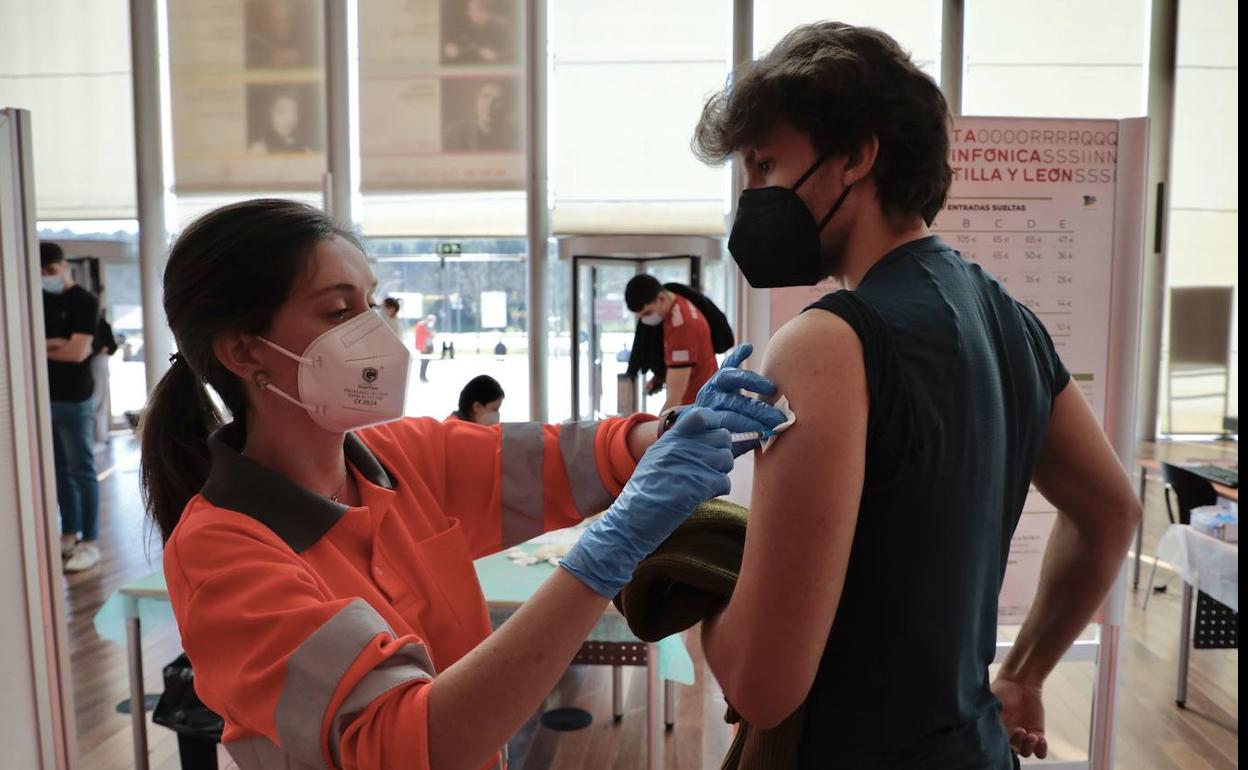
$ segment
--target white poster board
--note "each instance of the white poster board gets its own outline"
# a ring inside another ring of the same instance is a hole
[[[497,0],[491,3],[468,3],[461,0],[371,0],[359,3],[361,189],[365,191],[515,190],[524,188],[523,117],[523,3],[519,0]]]
[[[168,18],[175,188],[178,192],[288,191],[321,190],[325,169],[324,0],[168,0]]]
[[[0,626],[0,683],[5,697],[0,702],[0,736],[5,752],[5,767],[61,770],[70,766],[75,755],[74,706],[68,665],[65,599],[61,564],[52,551],[59,535],[53,468],[51,426],[42,299],[35,255],[38,245],[32,184],[30,113],[19,109],[0,109],[0,388],[0,611],[6,619]]]
[[[480,297],[480,321],[482,329],[504,329],[507,325],[507,293],[503,291],[482,291]]]

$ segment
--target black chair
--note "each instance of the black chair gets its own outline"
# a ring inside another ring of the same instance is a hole
[[[1216,491],[1208,480],[1185,468],[1168,463],[1162,463],[1162,472],[1167,512],[1171,524],[1190,525],[1192,509],[1216,504],[1218,495]],[[1142,609],[1146,611],[1153,589],[1157,568],[1157,560],[1155,556],[1143,602]],[[1176,504],[1172,507],[1172,493]]]
[[[1188,469],[1167,463],[1162,463],[1162,474],[1166,489],[1167,508],[1172,523],[1190,524],[1192,510],[1199,507],[1216,504],[1218,496],[1210,481]],[[1170,509],[1170,495],[1171,491],[1177,499],[1178,514],[1177,518]]]
[[[1180,466],[1162,462],[1162,479],[1166,487],[1166,513],[1173,524],[1192,524],[1192,509],[1207,505],[1212,505],[1218,503],[1218,494],[1209,480]],[[1148,609],[1148,600],[1153,595],[1153,583],[1157,578],[1157,555],[1153,553],[1153,568],[1148,571],[1148,588],[1144,590],[1144,603],[1142,609]],[[1171,507],[1171,496],[1172,492],[1177,504]],[[1156,589],[1161,593],[1166,587]]]

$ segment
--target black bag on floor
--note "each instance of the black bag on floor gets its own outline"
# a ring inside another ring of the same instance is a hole
[[[154,710],[152,719],[155,723],[171,729],[180,735],[209,740],[215,743],[221,740],[224,723],[222,718],[203,704],[195,692],[193,671],[187,654],[183,654],[163,668],[164,690]]]

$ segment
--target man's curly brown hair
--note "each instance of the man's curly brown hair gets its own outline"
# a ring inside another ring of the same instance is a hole
[[[784,37],[767,55],[737,73],[729,86],[706,102],[692,141],[694,155],[707,164],[723,163],[735,152],[760,140],[780,118],[809,134],[820,154],[845,155],[873,135],[879,138],[879,152],[872,172],[883,209],[890,214],[920,214],[929,225],[945,202],[953,174],[948,161],[950,116],[944,96],[931,78],[918,68],[893,38],[879,30],[836,22],[822,22],[798,27]]]

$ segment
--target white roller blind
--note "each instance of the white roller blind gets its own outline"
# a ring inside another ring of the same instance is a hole
[[[797,26],[818,21],[837,21],[880,29],[896,39],[918,65],[938,81],[941,37],[940,0],[876,0],[860,3],[830,3],[825,0],[772,0],[755,4],[754,46],[756,55],[766,53],[786,34]]]
[[[359,36],[361,187],[365,192],[390,192],[464,190],[515,190],[524,188],[524,3],[520,0],[477,0],[473,2],[442,2],[438,0],[370,0],[359,4]]]
[[[1142,115],[1146,113],[1147,65],[1150,8],[1148,0],[1038,0],[1026,3],[1004,3],[991,0],[967,0],[966,12],[964,114],[973,115],[1103,118],[1122,118]]]
[[[1227,414],[1238,414],[1238,4],[1233,0],[1185,0],[1180,4],[1173,153],[1172,160],[1167,265],[1169,286],[1236,286],[1232,323]],[[1212,419],[1194,429],[1214,431],[1220,428],[1220,420]],[[1191,428],[1190,423],[1181,423],[1177,417],[1171,429]]]
[[[0,105],[31,110],[37,217],[41,220],[127,219],[135,217],[135,166],[129,42],[129,16],[127,0],[0,0]]]
[[[168,19],[174,189],[179,193],[291,190],[321,190],[325,168],[324,0],[168,0]]]
[[[723,87],[729,67],[731,40],[731,3],[714,0],[690,0],[678,3],[647,0],[625,3],[589,3],[572,0],[552,0],[550,10],[553,70],[550,82],[549,127],[550,186],[553,200],[552,225],[556,234],[591,233],[722,234],[729,187],[726,169],[705,167],[692,156],[689,141],[707,96]]]

